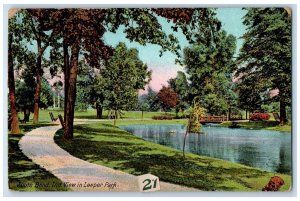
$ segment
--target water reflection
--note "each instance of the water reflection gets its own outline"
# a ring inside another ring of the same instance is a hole
[[[205,126],[202,128],[203,134],[191,134],[187,136],[186,151],[193,153],[222,159],[262,169],[275,172],[291,174],[291,134],[284,132],[269,131],[263,130],[231,129],[215,126]],[[179,125],[130,125],[126,126],[122,126],[122,128],[131,133],[144,139],[163,145],[182,150],[183,142],[183,138],[185,131],[185,126]]]

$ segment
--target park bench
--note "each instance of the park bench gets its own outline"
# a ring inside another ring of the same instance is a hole
[[[56,118],[55,118],[52,112],[49,112],[50,117],[52,122],[56,121],[58,119]]]
[[[65,123],[63,118],[59,113],[58,117],[61,125],[64,130],[65,127]]]

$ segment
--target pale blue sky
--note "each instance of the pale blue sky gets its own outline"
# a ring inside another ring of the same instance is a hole
[[[146,46],[142,46],[135,42],[130,43],[130,41],[125,38],[125,34],[123,32],[124,29],[121,27],[116,34],[107,32],[103,37],[107,44],[114,46],[121,42],[125,42],[128,47],[133,48],[137,48],[139,52],[140,59],[144,61],[153,72],[152,76],[152,80],[149,85],[156,90],[160,89],[162,85],[166,85],[169,78],[175,77],[178,70],[184,71],[183,67],[175,64],[175,55],[169,52],[164,53],[162,57],[159,57],[160,46],[156,45],[147,44]],[[242,40],[238,38],[241,37],[245,31],[245,27],[242,23],[242,18],[246,13],[246,11],[239,8],[221,8],[217,9],[217,18],[222,22],[222,28],[228,33],[236,36],[237,40],[237,48],[236,53],[238,53],[238,49],[242,46]],[[172,32],[171,25],[167,23],[166,19],[160,18],[159,20],[162,25],[164,30],[167,34]],[[189,45],[187,41],[182,33],[175,33],[179,40],[182,48]]]

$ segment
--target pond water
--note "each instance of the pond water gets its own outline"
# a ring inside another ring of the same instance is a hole
[[[288,174],[291,174],[291,160],[292,156],[291,151],[291,134],[287,132],[283,132],[262,130],[236,129],[227,128],[216,125],[202,126],[203,134],[190,134],[187,136],[186,147],[186,152],[190,152],[195,154],[218,158],[258,168],[269,171]],[[135,125],[119,126],[129,132],[146,140],[170,147],[180,150],[182,150],[185,130],[185,126],[172,124],[168,125]]]

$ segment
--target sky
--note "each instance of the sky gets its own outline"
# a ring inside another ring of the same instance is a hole
[[[152,71],[152,79],[149,85],[155,90],[159,91],[162,85],[167,85],[167,80],[176,77],[177,71],[184,71],[184,67],[174,63],[176,56],[169,52],[165,52],[162,57],[159,57],[160,46],[156,45],[148,44],[146,46],[142,46],[135,42],[131,42],[125,38],[125,34],[123,32],[124,29],[121,26],[118,31],[115,33],[106,32],[104,35],[104,41],[108,44],[114,47],[120,42],[125,42],[128,48],[137,48],[139,51],[139,56],[142,61],[147,64],[148,68]],[[217,18],[221,21],[223,29],[228,33],[236,36],[237,40],[237,46],[236,55],[238,51],[242,44],[242,39],[239,39],[243,34],[247,28],[242,24],[242,18],[246,13],[246,11],[239,8],[218,8],[217,11]],[[159,17],[159,21],[162,25],[164,31],[168,34],[173,32],[170,24],[168,24],[166,19],[160,18]],[[173,33],[179,40],[181,47],[185,47],[189,45],[187,41],[182,33]],[[140,94],[146,93],[145,91],[141,91]]]

